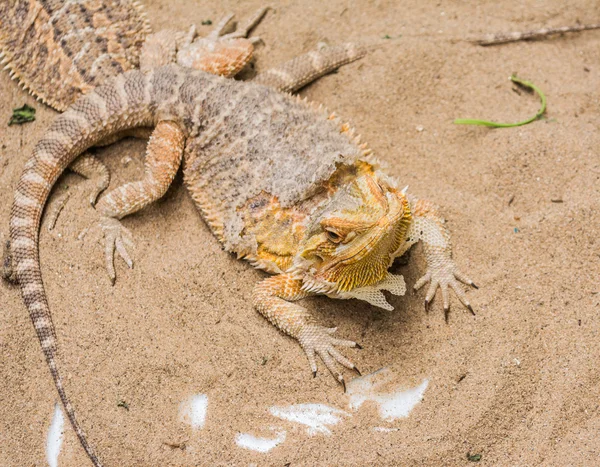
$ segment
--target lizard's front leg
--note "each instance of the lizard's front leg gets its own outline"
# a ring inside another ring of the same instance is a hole
[[[310,293],[302,290],[302,281],[294,278],[291,274],[281,274],[264,279],[255,286],[252,296],[253,306],[270,322],[283,332],[298,340],[307,356],[314,376],[317,372],[316,354],[322,359],[328,369],[345,388],[345,381],[343,376],[338,370],[336,362],[361,374],[353,363],[336,350],[334,346],[351,347],[361,348],[356,342],[334,338],[332,335],[337,328],[326,328],[316,324],[311,314],[304,308],[291,302],[307,297]]]
[[[441,290],[446,321],[448,319],[449,305],[449,287],[453,290],[464,305],[474,314],[473,310],[459,281],[478,289],[473,281],[458,269],[452,258],[452,250],[449,231],[445,225],[445,221],[433,203],[425,200],[419,200],[413,203],[413,220],[407,234],[407,242],[406,249],[419,240],[423,242],[427,266],[427,273],[416,282],[414,289],[418,290],[426,284],[430,283],[425,299],[426,310],[434,297],[438,286]]]
[[[100,199],[96,207],[97,211],[102,215],[101,224],[105,237],[106,243],[105,256],[107,270],[112,283],[115,279],[114,256],[115,249],[130,268],[133,263],[125,247],[126,243],[131,243],[129,231],[121,225],[119,220],[129,214],[136,212],[162,197],[169,187],[180,165],[184,148],[185,140],[184,134],[176,123],[169,121],[163,121],[158,123],[149,140],[146,153],[144,178],[140,181],[128,183],[112,191]]]

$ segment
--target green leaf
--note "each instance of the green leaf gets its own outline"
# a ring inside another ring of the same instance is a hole
[[[21,107],[13,110],[13,114],[8,123],[8,127],[14,124],[22,124],[28,122],[35,121],[35,115],[36,109],[25,104]]]
[[[206,20],[204,20],[200,23],[203,25],[212,25],[212,20],[208,19]]]
[[[541,107],[535,115],[528,119],[515,123],[500,123],[482,120],[472,119],[458,119],[454,120],[453,124],[480,125],[495,128],[504,128],[520,126],[530,123],[542,117],[546,109],[546,97],[540,89],[532,83],[521,79],[513,74],[510,78],[511,81],[519,85],[534,91],[539,95],[541,102]]]
[[[478,462],[480,461],[482,457],[481,454],[472,454],[468,453],[467,456],[468,461],[473,462]]]

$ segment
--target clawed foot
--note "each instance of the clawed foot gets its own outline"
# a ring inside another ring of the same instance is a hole
[[[48,230],[51,231],[55,228],[56,223],[60,214],[66,205],[71,195],[70,191],[61,195],[57,198],[55,202],[50,206],[48,214]]]
[[[259,37],[248,38],[249,32],[262,20],[269,8],[269,7],[259,9],[244,25],[232,32],[226,33],[233,25],[232,20],[235,15],[231,14],[224,17],[206,37],[196,37],[196,30],[193,26],[189,31],[178,40],[177,63],[182,67],[197,69],[229,77],[235,76],[251,59],[253,50],[253,45],[261,41]]]
[[[95,185],[89,196],[89,202],[92,207],[95,207],[98,198],[100,194],[108,188],[108,181],[102,179],[98,179],[95,181]]]
[[[116,276],[114,262],[115,250],[121,258],[122,258],[129,268],[133,268],[133,262],[125,246],[133,247],[132,235],[130,231],[122,225],[120,221],[113,218],[105,217],[99,222],[105,238],[105,259],[107,271],[113,285],[115,282]]]
[[[338,339],[332,336],[337,328],[327,328],[317,325],[308,324],[303,327],[298,336],[298,340],[307,355],[312,372],[314,377],[316,377],[317,371],[316,355],[318,355],[331,373],[342,386],[345,393],[346,387],[344,377],[338,370],[338,364],[355,371],[359,376],[361,374],[354,364],[340,353],[334,346],[350,347],[355,348],[362,348],[359,344],[353,341]]]
[[[453,290],[459,299],[468,310],[474,315],[474,311],[467,298],[463,287],[459,282],[469,285],[477,289],[477,285],[463,273],[459,271],[453,263],[434,268],[430,267],[428,271],[424,276],[420,278],[414,286],[414,291],[418,290],[426,284],[430,284],[425,297],[425,309],[427,310],[436,293],[438,286],[442,291],[443,305],[446,321],[448,321],[449,307],[449,287]]]
[[[55,228],[58,219],[62,211],[71,197],[71,192],[66,192],[59,197],[53,204],[50,209],[48,215],[48,230],[51,231]],[[98,181],[96,185],[89,195],[89,202],[92,207],[95,207],[96,201],[98,197],[107,187],[102,181]]]
[[[215,27],[207,37],[214,40],[225,40],[243,38],[247,38],[250,32],[262,19],[270,8],[271,7],[263,7],[256,11],[254,14],[243,26],[239,27],[233,32],[226,34],[224,34],[234,17],[234,14],[227,14]]]

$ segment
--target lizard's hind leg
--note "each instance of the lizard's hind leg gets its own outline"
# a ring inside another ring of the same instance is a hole
[[[251,60],[254,49],[253,44],[261,39],[257,38],[247,39],[248,34],[263,18],[269,7],[259,9],[240,29],[226,35],[222,35],[234,16],[229,14],[222,20],[217,25],[206,37],[198,37],[190,44],[180,48],[177,52],[177,63],[181,66],[200,70],[227,77],[232,77],[239,73]]]
[[[98,197],[108,186],[110,182],[110,173],[106,165],[97,157],[88,152],[86,152],[80,156],[69,166],[69,170],[82,176],[85,178],[94,182],[94,188],[89,195],[89,202],[94,207]],[[131,137],[143,139],[148,139],[151,134],[151,128],[142,127],[125,130],[112,135],[99,142],[96,146],[101,147],[110,145],[126,137]],[[48,216],[48,230],[53,230],[60,214],[71,196],[71,192],[66,192],[55,201],[49,211]]]
[[[115,249],[128,266],[132,267],[133,263],[125,247],[132,245],[130,232],[121,225],[120,219],[141,209],[162,197],[169,187],[180,165],[184,149],[185,139],[183,132],[175,123],[168,121],[163,121],[158,123],[148,143],[146,156],[144,178],[140,181],[127,183],[113,190],[99,200],[96,209],[102,215],[100,224],[104,233],[106,245],[105,250],[106,269],[113,284],[116,277],[114,265],[114,257]]]
[[[295,92],[308,84],[324,75],[332,72],[344,65],[364,57],[371,47],[358,44],[348,43],[337,46],[322,47],[317,50],[309,52],[258,74],[253,81],[257,83],[272,87],[283,92]]]
[[[110,173],[106,165],[97,158],[88,152],[86,152],[75,160],[69,167],[70,170],[94,182],[94,187],[89,196],[89,202],[93,207],[97,199],[101,192],[105,190],[108,186],[110,181]],[[71,196],[70,192],[67,192],[62,195],[54,203],[48,214],[48,230],[53,230],[60,214]]]
[[[256,11],[252,17],[242,26],[235,29],[235,31],[228,34],[222,35],[222,30],[216,37],[212,36],[216,31],[211,32],[211,36],[216,39],[220,37],[221,40],[224,40],[240,38],[247,38],[250,32],[263,18],[266,14],[270,7],[263,7]],[[254,38],[254,42],[261,40],[258,38]],[[230,20],[233,16],[232,14]]]
[[[82,176],[87,179],[94,181],[94,188],[90,194],[89,201],[92,206],[94,206],[99,195],[108,187],[110,180],[110,173],[106,165],[97,158],[89,153],[88,152],[76,159],[68,168],[74,172]]]
[[[229,13],[221,19],[208,35],[207,34],[206,39],[214,40],[218,40],[218,38],[222,35],[229,25],[235,15],[233,13]]]

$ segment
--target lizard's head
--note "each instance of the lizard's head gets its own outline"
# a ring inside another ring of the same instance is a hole
[[[323,212],[316,218],[305,237],[297,263],[306,272],[304,281],[307,289],[325,292],[344,292],[378,283],[384,279],[397,251],[404,240],[411,218],[410,208],[406,195],[370,169],[338,187],[333,193]]]

